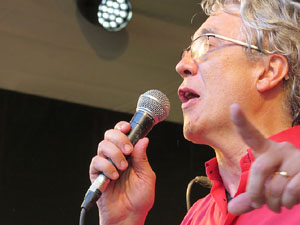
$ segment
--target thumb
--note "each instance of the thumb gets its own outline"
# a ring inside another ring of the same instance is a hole
[[[239,195],[231,200],[228,205],[228,209],[229,213],[236,215],[241,215],[241,214],[249,212],[253,210],[254,209],[251,205],[251,203],[250,199],[247,194],[248,193],[243,193]]]
[[[131,161],[133,169],[138,173],[144,171],[145,169],[150,167],[150,166],[146,152],[149,143],[149,139],[145,137],[139,140],[134,147],[134,149],[131,155]]]

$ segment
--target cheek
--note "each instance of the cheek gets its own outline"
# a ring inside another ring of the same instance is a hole
[[[218,57],[212,58],[207,61],[200,66],[200,74],[203,74],[203,78],[205,87],[211,93],[216,93],[220,95],[224,95],[227,97],[231,96],[236,97],[244,94],[254,87],[251,83],[253,83],[251,72],[251,66],[247,60],[241,56],[237,57],[223,56],[225,57]]]

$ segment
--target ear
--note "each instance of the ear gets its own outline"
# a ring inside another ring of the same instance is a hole
[[[269,55],[262,60],[264,60],[265,70],[260,74],[258,79],[257,82],[257,90],[260,92],[264,92],[269,90],[277,86],[284,79],[288,79],[288,62],[285,56],[277,54],[272,54],[274,55]]]

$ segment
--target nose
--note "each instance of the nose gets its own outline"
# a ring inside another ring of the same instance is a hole
[[[178,63],[176,66],[176,70],[178,74],[179,73],[182,78],[188,77],[189,76],[193,76],[197,74],[198,69],[198,65],[192,58],[190,54],[186,54]]]

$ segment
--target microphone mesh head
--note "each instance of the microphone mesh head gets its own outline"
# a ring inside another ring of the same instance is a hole
[[[139,110],[144,111],[150,114],[151,117],[155,120],[155,124],[162,121],[168,117],[170,109],[170,102],[166,95],[160,91],[158,90],[149,90],[140,96],[137,105],[137,111]]]

